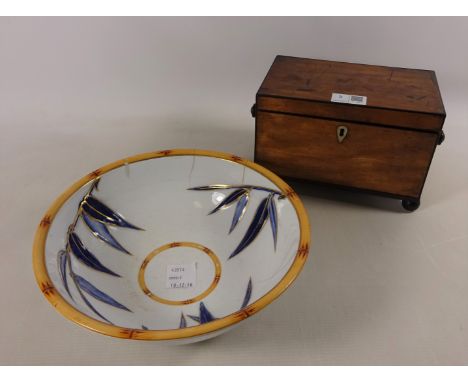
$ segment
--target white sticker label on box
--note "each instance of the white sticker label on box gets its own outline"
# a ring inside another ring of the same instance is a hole
[[[332,93],[331,102],[343,103],[347,103],[359,105],[366,105],[367,103],[367,96],[351,95],[339,93]]]
[[[334,102],[345,103],[349,103],[350,101],[351,96],[346,94],[336,93],[332,93],[332,96],[331,101]]]
[[[194,263],[171,265],[167,265],[166,282],[166,288],[168,289],[191,288],[195,286],[196,278],[196,263]]]

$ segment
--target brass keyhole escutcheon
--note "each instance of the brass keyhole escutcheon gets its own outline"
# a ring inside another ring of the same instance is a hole
[[[342,143],[344,139],[345,139],[347,135],[348,129],[346,126],[338,126],[337,129],[337,138],[339,143]]]

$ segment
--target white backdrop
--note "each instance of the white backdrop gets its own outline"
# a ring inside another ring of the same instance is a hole
[[[468,277],[468,44],[468,18],[247,18],[0,18],[0,164],[2,184],[0,191],[0,238],[2,245],[0,260],[0,364],[468,364]],[[184,347],[118,340],[91,333],[63,319],[43,298],[35,284],[31,264],[32,237],[41,216],[53,199],[77,178],[103,164],[135,153],[178,147],[191,147],[226,151],[253,158],[254,126],[249,110],[257,90],[276,54],[436,70],[448,117],[445,124],[446,142],[437,149],[424,191],[420,209],[412,214],[401,213],[397,201],[301,186],[297,188],[310,214],[313,242],[310,260],[296,284],[277,302],[233,332],[205,343]]]

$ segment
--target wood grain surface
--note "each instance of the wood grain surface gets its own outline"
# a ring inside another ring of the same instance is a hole
[[[419,130],[440,132],[445,116],[437,114],[419,113],[401,110],[382,109],[374,108],[366,108],[363,106],[326,102],[310,102],[312,101],[266,96],[259,96],[257,99],[257,110],[289,113],[307,116],[338,119],[342,120],[408,128]]]
[[[400,129],[379,127],[369,125],[288,115],[276,113],[258,112],[257,117],[256,148],[256,161],[282,176],[305,179],[417,198],[419,197],[434,150],[437,138],[437,134]],[[339,144],[337,137],[337,127],[345,125],[348,130],[346,138]]]
[[[330,102],[331,92],[367,96],[367,107],[373,107],[378,108],[444,115],[445,111],[434,72],[430,70],[411,69],[359,64],[281,56],[277,56],[259,90],[258,95],[272,95],[282,97],[290,97],[313,101]]]

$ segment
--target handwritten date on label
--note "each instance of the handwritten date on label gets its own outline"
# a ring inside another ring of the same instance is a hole
[[[191,263],[172,265],[167,265],[166,282],[166,288],[168,289],[191,288],[195,286],[196,280],[196,262]]]

